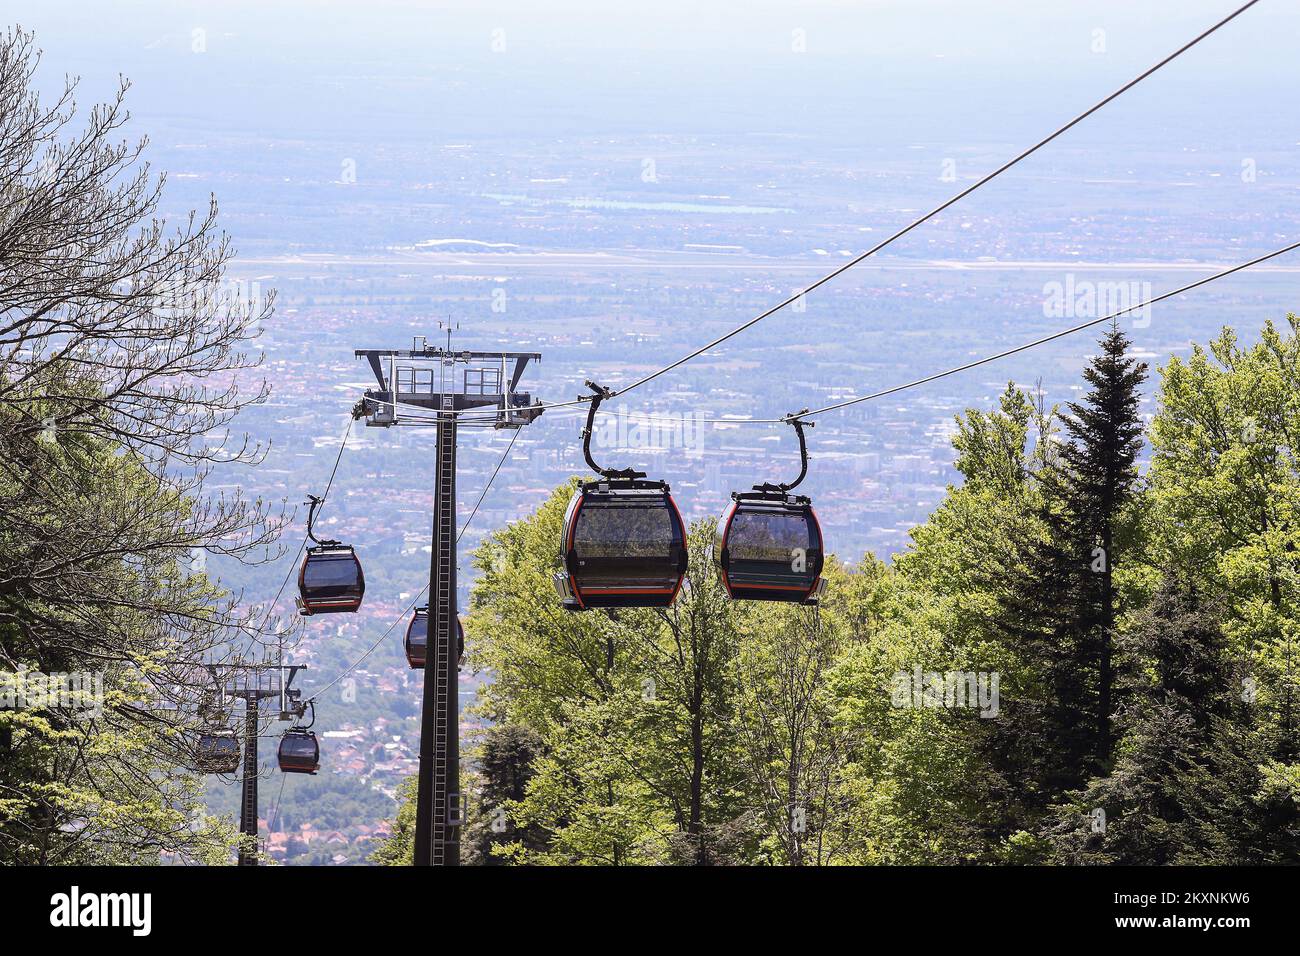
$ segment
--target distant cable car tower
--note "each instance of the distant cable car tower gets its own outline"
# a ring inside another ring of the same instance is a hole
[[[226,700],[242,699],[245,703],[241,789],[241,833],[243,837],[238,854],[238,866],[255,866],[259,864],[256,847],[258,836],[259,762],[258,758],[259,722],[262,700],[279,699],[279,713],[274,719],[281,721],[293,720],[305,710],[305,705],[299,703],[301,692],[292,686],[297,674],[307,669],[305,665],[285,665],[281,662],[254,662],[237,660],[232,663],[211,663],[191,665],[207,672],[207,679],[220,697],[223,707]],[[200,739],[200,771],[232,774],[239,765],[237,753],[230,754],[224,739],[218,744],[212,737],[233,738],[233,732],[217,735],[207,732]]]

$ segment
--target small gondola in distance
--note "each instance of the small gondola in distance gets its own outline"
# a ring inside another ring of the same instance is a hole
[[[237,771],[241,761],[241,748],[239,739],[232,730],[209,730],[200,734],[196,750],[195,761],[195,768],[203,773],[222,774],[231,774]]]
[[[280,740],[277,753],[279,769],[286,773],[316,774],[320,764],[320,747],[314,732],[304,728],[295,727],[285,731]]]
[[[299,598],[300,612],[306,616],[325,613],[356,612],[361,605],[365,589],[364,571],[354,551],[350,546],[331,542],[307,549],[299,576]]]
[[[414,610],[405,635],[404,648],[409,667],[414,670],[426,668],[428,648],[428,605],[418,607]],[[457,632],[457,667],[463,662],[465,641],[463,625],[458,615],[456,620]]]
[[[315,537],[313,527],[315,512],[323,500],[311,496],[307,535],[315,544],[307,548],[298,576],[299,594],[297,602],[301,614],[305,616],[328,613],[355,613],[360,607],[365,593],[365,580],[362,566],[352,546],[333,540],[320,540]]]

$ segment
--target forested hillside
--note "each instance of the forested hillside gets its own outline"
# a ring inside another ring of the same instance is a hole
[[[558,607],[551,581],[569,487],[561,487],[539,512],[500,531],[480,548],[469,634],[470,660],[490,676],[477,706],[491,723],[475,750],[476,805],[462,850],[466,862],[534,864],[653,864],[1300,863],[1300,765],[1297,761],[1295,639],[1300,620],[1300,472],[1300,320],[1291,315],[1245,347],[1231,331],[1160,368],[1154,420],[1140,421],[1137,389],[1150,371],[1130,358],[1125,334],[1112,327],[1088,366],[1081,400],[1061,406],[1011,383],[994,409],[972,409],[956,423],[957,467],[963,479],[889,566],[869,555],[853,564],[828,562],[828,593],[819,609],[726,600],[712,561],[713,522],[693,526],[688,585],[672,609],[568,614]],[[411,808],[407,805],[377,862],[409,861]]]

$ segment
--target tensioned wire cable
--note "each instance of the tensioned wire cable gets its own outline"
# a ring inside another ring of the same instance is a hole
[[[1299,241],[1233,266],[1112,313],[1051,333],[1014,347],[895,386],[858,397],[780,418],[675,417],[636,412],[626,412],[629,418],[636,421],[650,421],[677,424],[694,423],[735,425],[739,426],[758,424],[768,425],[787,424],[792,421],[806,419],[913,388],[1017,354],[1066,336],[1143,309],[1283,255],[1300,249]],[[618,413],[601,409],[602,413],[614,415]]]
[[[369,646],[363,654],[340,674],[313,694],[311,700],[316,700],[328,690],[345,678],[370,656],[388,637],[395,627],[413,610],[428,591],[427,583],[412,601],[389,625],[375,642]],[[468,529],[513,447],[521,429],[516,428],[489,479],[479,496],[474,507],[458,533],[456,540],[458,544]]]
[[[1241,6],[1153,65],[1049,134],[940,204],[870,248],[821,277],[806,287],[705,345],[620,389],[611,390],[607,398],[621,396],[691,361],[799,300],[900,239],[1034,154],[1179,57],[1255,5],[1260,0],[1249,0]],[[556,409],[576,406],[590,401],[590,396],[582,396],[566,402],[541,403],[529,407],[537,410]],[[465,421],[475,420],[474,410],[449,413]]]
[[[471,512],[457,536],[456,543],[458,544],[473,520],[514,445],[523,428],[515,428],[509,443],[497,463],[488,481],[479,496]]]
[[[1250,0],[1226,16],[1116,90],[969,186],[867,250],[818,279],[808,286],[700,348],[620,389],[612,390],[608,398],[623,395],[700,356],[788,306],[882,250],[1020,163],[1185,53],[1255,5],[1260,0]],[[576,403],[567,402],[542,407],[560,407]],[[589,396],[584,396],[576,402],[588,402]]]
[[[268,838],[269,843],[269,834],[273,831],[276,817],[278,812],[278,808],[285,786],[289,774],[281,773],[281,784],[267,820]]]
[[[877,244],[819,279],[807,287],[699,349],[613,393],[616,397],[639,387],[693,359],[767,318],[850,269],[912,231],[1035,153],[1208,37],[1260,1],[1250,0],[1230,14],[1065,124],[955,195]]]
[[[1049,334],[1012,348],[905,383],[862,396],[792,415],[790,421],[809,418],[886,396],[999,360],[1077,332],[1146,308],[1160,302],[1300,248],[1300,241],[1263,255],[1123,309]]]

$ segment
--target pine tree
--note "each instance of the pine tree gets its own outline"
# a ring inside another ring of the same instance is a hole
[[[1009,718],[990,738],[986,746],[993,765],[1008,781],[1017,781],[1017,801],[1038,812],[1107,767],[1112,755],[1115,668],[1114,643],[1120,600],[1113,574],[1131,536],[1131,515],[1136,493],[1136,459],[1142,443],[1138,389],[1145,378],[1146,366],[1127,357],[1128,339],[1115,325],[1101,341],[1102,351],[1083,372],[1090,390],[1060,416],[1064,434],[1054,453],[1047,453],[1037,475],[1041,490],[1038,520],[1022,544],[1024,563],[999,569],[1000,607],[996,623],[1031,675],[1005,691]]]
[[[1293,801],[1271,799],[1266,791],[1261,738],[1251,733],[1251,714],[1242,693],[1241,660],[1232,653],[1222,628],[1222,601],[1204,599],[1193,584],[1167,580],[1124,643],[1125,657],[1134,663],[1123,680],[1127,703],[1116,722],[1123,735],[1113,771],[1096,779],[1057,810],[1049,838],[1059,863],[1157,865],[1180,864],[1238,864],[1295,861],[1299,831]]]
[[[1124,511],[1133,499],[1137,475],[1135,464],[1141,447],[1143,427],[1138,413],[1139,389],[1146,376],[1146,366],[1125,356],[1130,342],[1115,324],[1102,341],[1103,352],[1085,369],[1084,378],[1092,387],[1082,403],[1071,403],[1063,424],[1071,440],[1062,447],[1062,491],[1066,496],[1064,530],[1075,545],[1087,551],[1087,574],[1079,576],[1078,628],[1088,654],[1096,660],[1097,686],[1095,759],[1103,763],[1109,759],[1113,743],[1111,721],[1115,673],[1113,649],[1117,602],[1114,572]]]
[[[481,754],[479,772],[481,779],[479,814],[467,833],[468,864],[499,865],[506,860],[492,852],[493,846],[510,843],[519,844],[527,852],[540,852],[546,848],[546,833],[535,825],[519,825],[510,818],[509,805],[525,799],[528,782],[534,774],[534,762],[544,751],[544,741],[536,732],[521,724],[492,726],[485,732]]]

